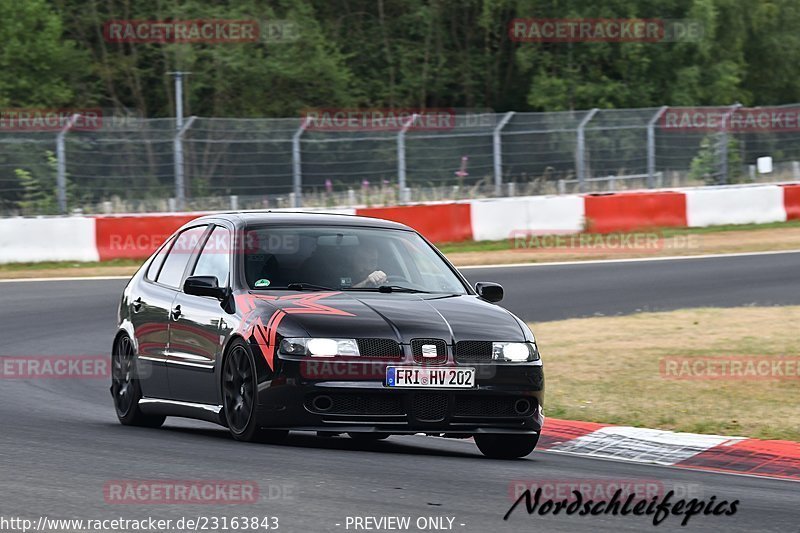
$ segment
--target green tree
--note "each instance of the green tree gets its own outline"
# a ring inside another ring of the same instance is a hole
[[[742,169],[742,161],[739,143],[735,137],[728,135],[727,146],[727,177],[722,175],[722,163],[723,156],[722,152],[723,140],[719,135],[709,135],[702,140],[698,153],[693,159],[690,166],[689,179],[701,180],[707,185],[713,185],[741,183],[745,181]]]
[[[88,54],[76,47],[76,43],[63,37],[64,30],[62,19],[45,0],[0,0],[0,107],[52,107],[87,104],[82,88],[87,84],[88,64]]]

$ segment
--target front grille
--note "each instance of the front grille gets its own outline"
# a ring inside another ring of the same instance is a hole
[[[492,341],[461,341],[456,343],[455,348],[455,358],[458,363],[488,363],[492,361]]]
[[[466,396],[460,395],[455,397],[455,403],[454,412],[455,416],[476,417],[509,417],[528,416],[534,412],[536,404],[535,398],[527,398],[503,396]],[[518,411],[517,408],[521,409],[523,404],[516,405],[518,400],[525,400],[529,401],[527,409]]]
[[[436,393],[422,393],[414,395],[413,402],[414,415],[417,420],[425,422],[436,422],[444,420],[447,413],[448,403],[448,395]]]
[[[412,339],[411,344],[412,352],[415,362],[426,365],[441,365],[447,362],[447,346],[444,340],[438,339]],[[425,355],[423,348],[426,346],[435,346],[436,355]]]
[[[395,341],[391,339],[371,338],[362,338],[357,340],[360,355],[364,357],[386,359],[399,359],[401,355],[400,345]]]
[[[306,406],[309,411],[322,414],[357,415],[376,415],[380,416],[397,415],[405,415],[402,398],[398,395],[378,394],[332,394],[328,396],[331,400],[329,409],[321,410],[314,407],[313,399],[323,395],[316,395],[307,399]]]

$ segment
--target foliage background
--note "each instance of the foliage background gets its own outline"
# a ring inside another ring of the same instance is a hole
[[[288,117],[314,106],[461,107],[525,111],[677,105],[771,105],[800,100],[800,33],[800,3],[792,0],[611,0],[590,3],[583,0],[244,0],[233,1],[157,0],[0,0],[0,107],[63,106],[95,106],[133,110],[147,117],[173,116],[175,110],[168,71],[192,71],[187,84],[187,113],[203,116],[250,117]],[[508,22],[517,17],[558,18],[634,18],[691,19],[703,22],[704,37],[696,42],[658,43],[513,43],[507,35]],[[180,20],[201,18],[295,21],[301,38],[292,43],[185,44],[148,44],[106,43],[101,36],[104,22],[115,19]]]

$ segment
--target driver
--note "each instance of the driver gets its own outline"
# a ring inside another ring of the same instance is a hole
[[[365,243],[357,248],[353,255],[353,280],[360,280],[350,285],[355,288],[362,288],[366,287],[370,288],[380,286],[386,283],[387,279],[386,273],[378,269],[379,254],[377,249],[372,243]]]

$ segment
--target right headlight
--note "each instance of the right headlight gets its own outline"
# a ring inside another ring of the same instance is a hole
[[[318,357],[334,357],[338,356],[351,357],[356,357],[360,356],[359,348],[355,339],[308,338],[284,338],[280,345],[280,350],[282,354],[292,355]]]
[[[535,343],[519,342],[493,342],[492,349],[492,359],[499,362],[520,363],[530,362],[539,360],[539,354]]]

